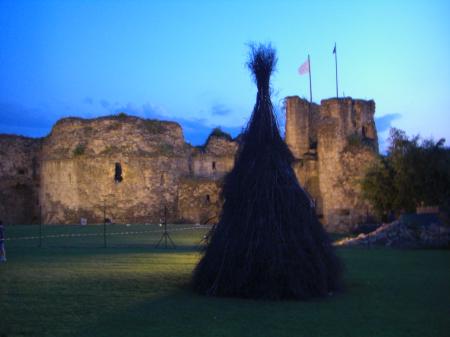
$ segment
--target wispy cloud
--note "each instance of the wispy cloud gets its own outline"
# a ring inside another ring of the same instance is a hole
[[[111,105],[107,100],[103,99],[99,101],[101,102],[100,103],[101,107],[102,107],[107,110],[109,109]]]
[[[132,115],[144,118],[150,118],[163,119],[164,117],[165,109],[161,106],[149,102],[142,104],[137,104],[130,102],[124,104],[116,102],[112,103],[105,99],[101,99],[99,102],[100,106],[109,114],[115,114],[123,112],[129,115]]]
[[[224,116],[229,115],[232,111],[232,110],[223,104],[214,104],[211,108],[211,112],[213,116]]]
[[[129,115],[132,115],[144,118],[164,120],[169,120],[177,122],[181,125],[184,135],[186,141],[194,145],[202,145],[214,127],[220,126],[224,131],[228,132],[234,137],[238,135],[241,131],[241,127],[229,127],[220,125],[209,119],[203,118],[198,118],[194,117],[190,118],[175,116],[170,116],[170,113],[162,106],[148,102],[144,104],[135,104],[131,102],[124,104],[116,103],[118,102],[112,103],[107,100],[103,99],[99,101],[102,108],[106,109],[106,113],[115,114],[123,112]],[[222,104],[214,104],[211,108],[212,116],[227,116],[233,111]]]
[[[399,119],[403,116],[402,115],[398,113],[390,113],[392,114],[387,114],[383,116],[376,118],[375,119],[378,135],[379,145],[379,149],[381,153],[385,154],[387,150],[388,145],[389,145],[387,141],[388,135],[387,133],[392,126],[392,122],[395,120]]]
[[[390,113],[392,114],[387,114],[383,116],[376,118],[375,117],[375,121],[378,133],[382,133],[389,130],[392,126],[392,122],[395,120],[399,119],[403,116],[402,115],[398,113]]]
[[[204,143],[211,132],[215,127],[220,127],[224,131],[228,133],[233,137],[236,137],[242,131],[242,127],[232,127],[215,124],[211,124],[208,120],[201,118],[194,118],[190,119],[178,117],[170,119],[177,122],[181,125],[184,134],[185,140],[193,145],[200,145],[204,144]]]
[[[88,96],[89,97],[85,97],[83,101],[83,103],[90,105],[93,105],[94,103],[94,102],[93,98]]]
[[[227,126],[226,120],[232,117],[233,111],[224,104],[213,104],[210,108],[210,114],[205,114],[205,118],[182,116],[174,116],[161,105],[148,102],[143,104],[112,102],[106,99],[95,99],[91,97],[86,97],[81,103],[89,106],[88,110],[94,110],[90,113],[78,113],[70,112],[71,108],[67,107],[30,108],[17,104],[9,102],[0,102],[0,133],[5,133],[18,134],[35,137],[39,137],[47,135],[56,121],[61,118],[69,116],[78,116],[88,118],[92,118],[100,115],[115,114],[122,112],[127,114],[144,118],[175,121],[179,123],[182,127],[186,141],[194,145],[202,145],[214,127],[220,127],[225,131],[236,137],[241,131],[242,127],[232,126]]]

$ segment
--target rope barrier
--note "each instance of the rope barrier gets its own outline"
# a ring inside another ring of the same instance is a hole
[[[42,235],[41,238],[62,238],[83,237],[89,237],[104,236],[104,233],[72,233],[70,234],[52,234]],[[110,232],[105,235],[109,236],[126,235],[131,235],[151,233],[161,233],[165,230],[161,229],[156,230],[137,231],[115,232]],[[195,226],[178,228],[174,228],[169,231],[175,232],[179,231],[200,229],[211,228],[211,226],[205,225],[197,225]],[[19,237],[5,238],[4,241],[27,240],[36,240],[40,238],[40,236],[25,236],[23,237]]]

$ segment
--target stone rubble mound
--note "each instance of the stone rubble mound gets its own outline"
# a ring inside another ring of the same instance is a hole
[[[444,224],[439,221],[429,223],[425,225],[417,225],[409,223],[401,219],[393,222],[382,224],[379,228],[367,234],[360,234],[355,237],[348,237],[335,242],[335,246],[351,247],[366,246],[383,246],[401,248],[450,248],[450,226]]]

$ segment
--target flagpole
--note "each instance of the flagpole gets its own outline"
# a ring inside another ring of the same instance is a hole
[[[308,64],[309,72],[308,70],[309,76],[310,92],[310,103],[312,103],[312,93],[311,76],[311,69],[310,60],[310,56],[308,53]]]
[[[334,50],[335,58],[335,65],[336,81],[336,98],[339,98],[338,91],[338,76],[337,59],[337,55],[336,42],[335,44]]]

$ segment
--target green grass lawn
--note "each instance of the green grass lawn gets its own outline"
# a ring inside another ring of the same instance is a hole
[[[338,250],[346,266],[346,291],[328,298],[306,302],[277,302],[203,297],[192,293],[188,286],[191,273],[199,258],[198,245],[206,229],[194,229],[170,232],[179,249],[173,250],[153,249],[160,233],[108,236],[109,248],[102,248],[102,236],[82,237],[44,238],[44,248],[36,248],[36,240],[7,240],[7,264],[0,264],[0,336],[122,336],[305,336],[409,336],[450,336],[450,251],[436,250],[349,249]],[[6,236],[17,237],[30,233],[31,227],[10,228]],[[55,227],[48,229],[59,233],[67,233],[68,228]],[[95,231],[100,228],[78,229]]]

